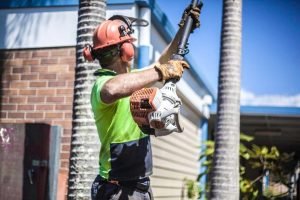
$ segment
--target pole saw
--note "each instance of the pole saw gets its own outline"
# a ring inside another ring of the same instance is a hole
[[[183,128],[180,123],[179,116],[180,108],[182,104],[181,99],[177,96],[176,89],[176,83],[180,80],[174,79],[170,79],[165,82],[164,86],[160,90],[156,87],[144,88],[133,93],[130,98],[130,107],[133,118],[139,126],[143,132],[157,136],[162,136],[167,135],[173,132],[183,132]],[[197,0],[192,0],[189,6],[184,11],[180,25],[182,28],[182,34],[179,41],[176,52],[171,56],[171,60],[183,60],[184,56],[189,52],[188,45],[188,40],[194,24],[193,19],[190,14],[190,12],[193,8],[197,7],[201,10],[203,4]]]

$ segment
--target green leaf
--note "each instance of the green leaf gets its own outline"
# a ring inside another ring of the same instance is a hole
[[[250,154],[248,153],[242,153],[240,154],[244,159],[249,160],[250,156]]]
[[[264,155],[266,155],[268,152],[268,148],[265,146],[263,146],[261,150],[261,154]]]
[[[251,184],[250,181],[246,180],[241,180],[240,183],[240,188],[242,192],[249,192],[250,188],[251,188]]]
[[[206,140],[208,141],[204,141],[203,143],[207,148],[212,147],[214,147],[215,143],[213,140]]]
[[[254,144],[253,143],[252,148],[253,152],[257,155],[260,155],[261,153],[261,148],[258,146]]]
[[[271,146],[271,150],[272,154],[273,154],[277,157],[281,156],[280,155],[280,154],[277,148],[273,146],[272,148]]]
[[[242,166],[240,166],[240,175],[241,175],[245,174],[246,168]]]
[[[243,133],[240,133],[240,140],[243,141],[250,142],[254,140],[254,137],[252,136],[247,135]]]
[[[258,196],[258,190],[257,190],[253,192],[253,196],[256,197]],[[255,197],[255,199],[256,199],[256,198]]]
[[[206,156],[211,155],[214,153],[214,149],[212,148],[208,149],[207,149],[205,153]]]
[[[189,199],[198,199],[199,192],[202,190],[200,189],[197,182],[193,180],[187,180],[189,179],[185,180],[185,184],[187,188],[187,195]]]
[[[240,152],[246,152],[248,149],[245,145],[241,143],[240,146]]]
[[[212,165],[212,160],[207,160],[203,162],[202,165],[203,166],[208,166]]]

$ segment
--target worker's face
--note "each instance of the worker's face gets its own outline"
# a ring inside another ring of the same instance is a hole
[[[119,58],[115,64],[112,66],[114,66],[113,69],[115,71],[119,74],[127,73],[130,72],[131,62],[125,62],[121,60],[123,59]]]

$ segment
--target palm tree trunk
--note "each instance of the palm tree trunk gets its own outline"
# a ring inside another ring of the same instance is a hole
[[[71,148],[69,172],[68,199],[90,199],[90,191],[91,185],[95,177],[98,173],[99,164],[98,163],[100,146],[98,136],[91,109],[90,100],[90,96],[91,88],[95,80],[93,73],[99,66],[97,62],[91,63],[85,62],[82,53],[82,49],[87,43],[92,44],[92,40],[93,32],[98,24],[104,20],[105,20],[106,8],[106,0],[80,0],[79,5],[77,33],[76,58],[75,78],[73,112],[73,126],[71,144]]]
[[[218,92],[218,97],[217,118],[215,140],[215,151],[213,163],[211,182],[211,199],[238,200],[239,198],[239,155],[240,121],[240,74],[241,52],[242,0],[223,0],[223,9],[220,56]]]

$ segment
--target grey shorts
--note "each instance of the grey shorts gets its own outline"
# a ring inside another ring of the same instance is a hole
[[[92,200],[153,200],[153,197],[149,181],[145,185],[143,182],[140,186],[140,184],[132,184],[132,182],[129,184],[124,183],[124,182],[119,184],[111,183],[105,180],[104,180],[98,175],[92,185],[91,192],[91,194]]]

